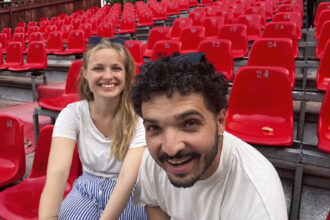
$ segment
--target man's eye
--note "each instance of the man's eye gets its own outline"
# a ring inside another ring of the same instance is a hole
[[[157,131],[160,129],[158,126],[154,125],[150,125],[146,127],[148,128],[146,130],[150,132]]]
[[[200,123],[196,120],[189,120],[185,122],[184,127],[191,127],[198,126]]]

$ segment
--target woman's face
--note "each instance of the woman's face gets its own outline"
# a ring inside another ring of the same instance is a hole
[[[84,77],[88,82],[90,89],[94,95],[94,99],[101,98],[118,98],[125,87],[125,67],[124,62],[121,57],[115,49],[109,48],[101,49],[96,51],[91,55],[87,66],[87,70],[84,70]]]

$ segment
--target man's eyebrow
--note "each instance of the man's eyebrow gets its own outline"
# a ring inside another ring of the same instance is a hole
[[[195,110],[190,110],[186,112],[185,112],[175,116],[175,117],[177,120],[181,120],[187,117],[192,115],[196,115],[204,119],[204,116],[199,112]]]
[[[158,121],[153,119],[144,118],[143,120],[143,124],[149,123],[152,124],[158,124]]]

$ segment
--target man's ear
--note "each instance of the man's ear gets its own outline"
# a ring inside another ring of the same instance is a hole
[[[218,135],[220,136],[224,133],[225,129],[226,112],[226,109],[222,109],[217,116],[218,131]]]

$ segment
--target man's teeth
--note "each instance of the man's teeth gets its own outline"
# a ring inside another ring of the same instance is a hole
[[[186,162],[192,158],[189,157],[187,158],[183,158],[179,160],[174,160],[168,159],[167,161],[172,164],[175,165],[181,164]]]
[[[102,87],[109,88],[115,87],[114,86],[114,84],[102,84]]]

